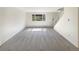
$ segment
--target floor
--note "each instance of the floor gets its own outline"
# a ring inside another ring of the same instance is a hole
[[[54,30],[55,29],[49,28],[27,28],[17,34],[9,40],[6,42],[1,46],[0,47],[0,51],[75,51],[79,50],[78,48],[77,48],[69,42],[63,37]]]

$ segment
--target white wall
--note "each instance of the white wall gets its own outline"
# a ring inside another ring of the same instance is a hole
[[[53,19],[53,16],[54,18],[57,14],[58,13],[46,12],[27,12],[26,15],[26,27],[35,26],[48,26],[53,27],[54,23],[52,19]],[[32,14],[45,14],[46,16],[46,21],[32,21]]]
[[[78,8],[74,7],[66,7],[68,8],[64,8],[64,15],[60,18],[59,22],[55,25],[54,29],[67,39],[67,40],[77,47],[78,47]],[[69,22],[68,20],[69,18]]]
[[[3,28],[4,20],[5,16],[4,18],[5,9],[1,7],[0,10],[0,45],[1,43],[1,39],[3,39],[2,36],[3,38],[2,34],[3,36],[2,30],[3,32]]]
[[[0,8],[0,46],[2,44],[13,36],[20,31],[25,27],[25,12],[22,11],[17,8],[12,8],[8,7],[10,8]]]
[[[79,6],[78,8],[78,47],[79,45]]]

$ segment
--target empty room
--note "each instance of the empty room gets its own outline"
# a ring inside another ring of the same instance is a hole
[[[79,26],[78,27],[79,23],[79,8],[77,7],[0,7],[0,51],[79,51],[79,39],[78,34],[79,36],[79,30],[78,32]]]

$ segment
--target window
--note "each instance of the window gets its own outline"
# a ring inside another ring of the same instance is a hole
[[[32,14],[32,21],[45,21],[45,14]]]

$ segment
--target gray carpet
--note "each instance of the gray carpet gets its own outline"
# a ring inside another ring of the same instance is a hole
[[[69,42],[63,37],[54,30],[51,28],[46,28],[46,31],[45,28],[41,28],[45,30],[39,31],[30,31],[29,29],[33,30],[32,29],[34,28],[27,28],[17,34],[6,42],[1,46],[0,47],[0,51],[75,51],[79,50],[78,48],[77,48]]]

